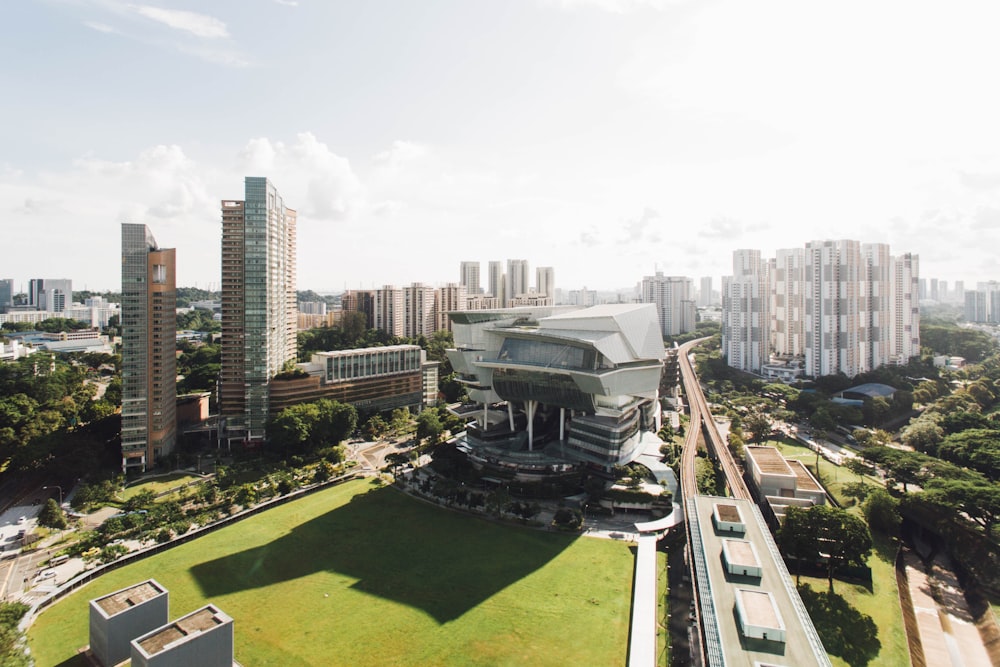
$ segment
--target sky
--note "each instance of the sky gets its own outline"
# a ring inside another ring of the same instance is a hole
[[[460,261],[519,259],[553,268],[559,289],[628,289],[653,271],[696,278],[729,274],[733,249],[758,248],[766,255],[822,238],[889,243],[893,253],[918,252],[922,277],[972,283],[1000,278],[1000,93],[998,85],[1000,2],[867,0],[863,2],[624,0],[157,0],[21,0],[7,7],[0,28],[0,278],[72,278],[75,289],[120,290],[120,222],[145,223],[162,247],[177,248],[177,285],[218,288],[222,199],[242,199],[244,176],[267,176],[298,215],[298,287],[319,291],[458,282]]]

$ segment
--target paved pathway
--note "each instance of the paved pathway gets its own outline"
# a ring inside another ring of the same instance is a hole
[[[656,550],[657,538],[656,534],[641,534],[638,539],[638,547],[636,559],[632,605],[632,614],[628,663],[629,667],[655,667],[657,651],[657,563]]]
[[[927,664],[937,667],[990,667],[991,663],[980,635],[955,575],[939,561],[935,561],[930,574],[926,574],[919,558],[911,552],[905,555],[907,581],[917,621],[919,635]]]

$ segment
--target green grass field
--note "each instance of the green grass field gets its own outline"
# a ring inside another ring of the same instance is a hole
[[[159,477],[127,487],[121,494],[121,499],[124,501],[129,499],[141,492],[148,490],[157,494],[181,487],[188,483],[202,479],[201,477],[184,473],[175,473]]]
[[[389,488],[373,488],[368,481],[356,481],[289,503],[107,575],[56,604],[40,616],[29,631],[29,644],[38,665],[83,666],[75,651],[87,643],[88,600],[153,576],[170,591],[170,618],[181,616],[211,601],[235,619],[236,659],[245,665],[294,667],[300,665],[610,665],[625,664],[634,557],[627,544],[498,525],[424,504]]]
[[[834,596],[827,596],[828,584],[825,578],[802,577],[801,581],[812,589],[812,594],[804,594],[803,598],[834,665],[855,667],[866,664],[890,667],[907,667],[910,662],[893,565],[896,550],[885,537],[873,535],[874,549],[867,563],[872,570],[873,587],[871,591],[865,586],[834,580]],[[863,617],[870,617],[870,623]]]

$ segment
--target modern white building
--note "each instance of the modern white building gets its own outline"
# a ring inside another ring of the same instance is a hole
[[[404,307],[403,320],[403,336],[413,338],[423,335],[429,337],[436,329],[435,310],[435,289],[422,283],[413,283],[409,286],[403,288]]]
[[[504,281],[504,270],[503,263],[498,260],[493,260],[488,262],[488,291],[490,296],[498,299],[502,305],[506,297]]]
[[[730,366],[770,377],[786,379],[802,374],[813,377],[841,373],[851,376],[888,364],[904,364],[919,353],[919,311],[916,298],[919,264],[917,255],[892,256],[887,244],[862,244],[854,240],[812,241],[803,249],[780,249],[772,260],[763,261],[756,250],[735,251],[733,276],[723,278],[723,346]],[[762,340],[757,336],[760,326],[766,328]]]
[[[556,287],[555,289],[554,267],[538,267],[536,270],[536,292],[549,298],[551,303],[555,303]]]
[[[479,410],[462,413],[476,422],[470,422],[461,446],[476,466],[510,468],[525,476],[562,472],[581,465],[606,469],[632,460],[641,453],[640,444],[644,433],[656,433],[659,428],[658,388],[663,365],[664,349],[654,307],[649,304],[619,304],[580,309],[569,307],[536,307],[452,313],[456,348],[448,351],[448,357]]]
[[[889,364],[905,364],[912,358],[920,354],[920,315],[918,293],[919,257],[911,252],[891,258],[890,269],[890,308],[889,331]]]
[[[477,261],[462,261],[460,265],[460,279],[459,284],[465,288],[467,294],[472,295],[482,294],[482,290],[480,276],[481,263]]]
[[[769,261],[771,312],[771,348],[777,357],[800,357],[804,354],[805,286],[804,276],[805,250],[801,248],[776,250],[775,258]]]
[[[68,307],[72,305],[72,281],[68,279],[30,279],[28,291],[29,304],[38,310],[61,313]]]
[[[641,280],[639,300],[643,303],[651,303],[655,305],[659,324],[662,336],[673,336],[694,331],[696,323],[696,311],[691,278],[675,276],[664,276],[661,271],[652,276],[646,276]]]
[[[698,306],[705,308],[712,306],[713,277],[709,276],[705,276],[700,279],[700,285],[698,295]]]
[[[451,321],[447,314],[452,311],[468,309],[468,292],[466,286],[460,284],[450,283],[434,291],[434,312],[435,324],[433,331],[444,330],[451,331]]]
[[[770,295],[767,265],[762,262],[760,250],[738,250],[733,252],[733,275],[722,278],[722,350],[730,366],[744,371],[759,373],[769,359],[770,341]]]
[[[527,259],[507,259],[507,270],[505,278],[505,298],[507,302],[530,291],[529,272],[529,265]]]

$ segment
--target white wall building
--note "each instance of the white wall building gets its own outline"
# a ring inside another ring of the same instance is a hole
[[[652,303],[656,306],[659,325],[663,336],[674,336],[695,330],[696,310],[693,295],[692,279],[686,277],[672,276],[665,276],[659,271],[653,276],[643,277],[640,287],[640,301],[644,303]]]
[[[769,361],[770,335],[770,294],[767,270],[759,250],[738,250],[733,252],[733,275],[724,277],[722,284],[722,350],[730,366],[747,372],[760,373],[762,368]]]

